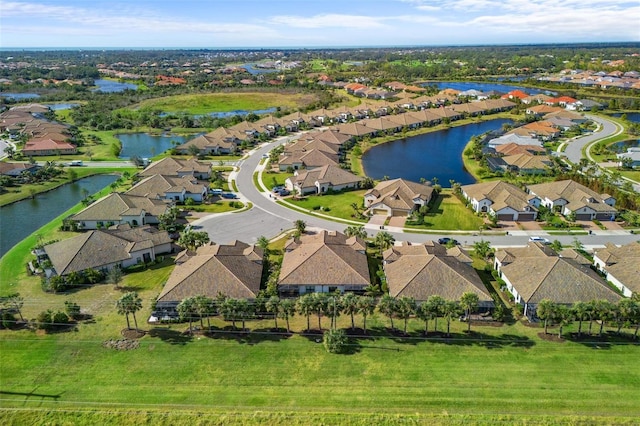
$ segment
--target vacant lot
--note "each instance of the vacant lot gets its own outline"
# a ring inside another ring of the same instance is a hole
[[[465,207],[463,203],[454,195],[449,190],[445,190],[437,196],[432,205],[429,212],[425,218],[425,224],[421,226],[408,226],[408,227],[420,229],[447,230],[478,230],[483,223],[483,219],[475,215],[473,211]]]
[[[191,114],[204,114],[212,112],[226,112],[238,110],[253,111],[279,107],[284,110],[289,109],[294,110],[307,105],[315,100],[315,96],[296,93],[244,92],[236,92],[234,93],[223,93],[201,94],[179,95],[147,100],[141,103],[139,107],[157,109],[167,112],[183,112]]]

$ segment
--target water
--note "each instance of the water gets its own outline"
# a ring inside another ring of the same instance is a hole
[[[108,93],[121,92],[128,89],[133,90],[137,90],[137,85],[130,83],[123,83],[110,80],[98,79],[93,82],[98,87],[91,91]]]
[[[280,71],[278,69],[270,68],[258,68],[253,66],[256,64],[251,64],[247,63],[247,64],[240,65],[240,67],[246,69],[248,73],[254,75],[272,73]]]
[[[120,134],[115,136],[122,142],[122,150],[119,157],[121,159],[128,159],[133,156],[137,156],[141,158],[148,158],[160,154],[173,147],[172,141],[177,141],[180,145],[193,137],[189,137],[173,135],[165,135],[155,136],[144,133],[134,133],[132,134]]]
[[[54,104],[43,104],[48,107],[53,111],[66,110],[71,109],[80,105],[81,104],[75,103],[58,103]]]
[[[440,90],[449,88],[461,91],[465,91],[474,89],[482,92],[497,91],[495,92],[506,93],[515,90],[520,90],[531,95],[545,93],[543,94],[555,95],[555,93],[550,91],[530,88],[498,83],[487,83],[465,82],[429,82],[422,85],[436,85]]]
[[[627,140],[619,142],[614,143],[608,146],[609,149],[614,152],[619,153],[627,152],[628,148],[636,147],[640,147],[640,139],[636,139],[638,140]]]
[[[20,100],[33,99],[38,98],[41,96],[39,94],[33,93],[6,93],[2,92],[4,93],[0,93],[0,97],[1,97],[18,101]]]
[[[51,191],[40,194],[33,199],[23,200],[0,208],[0,256],[4,255],[11,248],[32,233],[81,201],[84,197],[83,189],[93,194],[106,187],[119,178],[114,175],[97,175],[81,179],[73,183],[62,186]]]
[[[199,115],[194,115],[194,118],[200,118],[198,117],[208,116],[218,118],[224,118],[239,115],[243,116],[252,113],[258,115],[265,114],[269,114],[273,113],[277,111],[277,107],[272,107],[267,109],[248,111],[250,110],[236,110],[224,112],[213,112],[205,114]]]
[[[374,179],[380,179],[384,176],[391,178],[402,178],[417,182],[422,178],[430,180],[434,177],[438,178],[440,185],[447,187],[451,179],[462,184],[474,183],[476,179],[463,168],[462,153],[464,148],[473,135],[479,135],[491,130],[499,130],[504,123],[510,123],[509,119],[497,119],[438,131],[405,139],[401,139],[375,146],[363,154],[362,161],[365,174]]]
[[[640,121],[640,113],[632,112],[630,113],[625,113],[628,121],[639,123]],[[615,114],[610,114],[614,117],[620,117],[624,114],[622,113],[613,113]]]

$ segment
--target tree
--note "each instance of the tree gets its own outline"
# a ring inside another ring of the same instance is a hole
[[[321,320],[322,316],[327,312],[327,307],[328,299],[326,293],[312,293],[311,299],[313,308],[313,312],[317,315],[318,321],[318,329],[322,331]]]
[[[473,246],[474,248],[475,253],[479,256],[483,258],[487,258],[489,254],[492,250],[489,242],[482,239],[479,241],[475,242]]]
[[[553,320],[556,311],[557,305],[549,299],[542,299],[538,304],[536,310],[536,315],[544,321],[544,333],[547,334],[548,324],[549,320]]]
[[[119,285],[123,278],[123,274],[122,270],[119,266],[115,266],[110,269],[109,270],[107,274],[107,282],[111,284],[114,284],[115,288],[119,288]]]
[[[444,306],[446,301],[442,297],[438,295],[432,295],[426,300],[427,308],[431,314],[431,318],[435,319],[434,320],[434,331],[437,331],[437,323],[438,319],[443,313]]]
[[[269,240],[264,235],[260,235],[262,236],[259,236],[255,244],[263,250],[263,256],[268,258],[269,254]]]
[[[24,300],[19,293],[14,293],[0,299],[0,309],[15,312],[20,316],[21,321],[24,321],[23,314],[22,316],[21,310],[24,304]]]
[[[347,343],[347,337],[344,330],[340,330],[330,329],[325,332],[323,336],[323,345],[328,353],[341,353],[344,349]]]
[[[614,305],[610,302],[606,300],[596,300],[593,305],[594,311],[594,317],[600,321],[599,336],[602,336],[605,324],[609,320],[614,309]]]
[[[376,246],[380,249],[380,255],[385,250],[392,246],[395,241],[394,237],[388,232],[384,231],[380,231],[376,236],[374,241]]]
[[[272,296],[272,297],[268,299],[266,303],[266,307],[267,311],[273,313],[273,315],[275,323],[275,328],[276,332],[278,329],[278,325],[277,320],[280,313],[281,302],[278,296]]]
[[[296,301],[296,308],[298,312],[302,315],[306,316],[307,324],[307,331],[310,330],[310,315],[314,312],[313,307],[312,293],[307,293],[300,297]]]
[[[130,329],[129,314],[133,316],[135,324],[136,331],[138,330],[137,319],[135,313],[142,308],[142,301],[136,292],[128,292],[123,295],[116,302],[116,307],[118,314],[126,316],[127,324],[127,329]]]
[[[306,222],[300,219],[299,219],[294,222],[294,226],[298,235],[302,235],[305,232],[306,228]]]
[[[470,332],[471,324],[471,316],[472,312],[476,310],[478,306],[479,302],[479,297],[476,293],[470,292],[466,292],[462,294],[460,300],[460,304],[461,308],[465,310],[465,315],[468,323],[468,327],[467,331]]]
[[[179,213],[179,210],[177,206],[171,206],[166,212],[159,215],[158,218],[159,223],[158,225],[159,229],[171,231],[176,229],[178,225],[177,226],[177,221]]]
[[[281,313],[286,322],[287,328],[287,333],[291,333],[290,328],[289,320],[295,316],[296,310],[296,302],[292,299],[285,299],[281,301]]]
[[[425,322],[425,327],[424,331],[425,337],[428,333],[428,322],[433,318],[433,314],[430,308],[428,303],[424,302],[418,306],[416,310],[416,315],[417,317]]]
[[[340,295],[338,291],[334,293],[327,296],[326,311],[327,315],[331,317],[331,328],[335,329],[337,325],[337,319],[342,311],[342,301]]]
[[[239,315],[239,310],[238,299],[233,298],[229,297],[225,297],[222,301],[221,305],[221,309],[226,320],[231,320],[233,329],[236,330],[236,321]]]
[[[246,321],[252,314],[252,306],[247,299],[239,298],[241,299],[236,299],[236,311],[242,322],[242,331],[246,331],[246,326],[245,328]]]
[[[204,328],[203,323],[203,317],[206,316],[209,330],[211,329],[210,322],[210,318],[212,307],[212,299],[203,295],[198,295],[193,297],[194,309],[200,318],[200,322],[201,328]]]
[[[195,301],[193,297],[189,297],[182,300],[177,306],[177,310],[180,317],[183,320],[187,319],[189,322],[189,333],[192,334],[193,330],[192,324],[193,318],[196,313],[196,305]]]
[[[76,303],[70,301],[66,301],[64,302],[65,308],[65,312],[68,316],[70,318],[74,320],[80,319],[81,315],[81,311],[80,306]]]
[[[589,304],[581,301],[573,303],[572,309],[574,317],[579,323],[578,336],[581,336],[582,332],[582,322],[590,317],[589,312],[590,307]]]
[[[366,239],[368,235],[366,229],[362,226],[349,226],[344,230],[344,234],[348,237],[357,237],[362,239]]]
[[[409,318],[415,313],[416,309],[416,302],[414,298],[406,296],[403,296],[396,300],[396,313],[398,317],[404,320],[404,334],[407,335],[407,323]]]
[[[394,326],[393,319],[396,313],[396,299],[389,295],[385,293],[381,298],[378,304],[378,309],[383,315],[387,316],[390,320],[391,325],[391,329],[394,330]]]
[[[445,302],[442,308],[442,314],[444,318],[447,322],[447,337],[450,337],[450,324],[452,319],[460,314],[460,308],[459,304],[455,301],[445,301]]]
[[[358,311],[363,317],[363,330],[365,335],[367,329],[366,325],[367,317],[373,314],[375,310],[376,306],[376,301],[373,297],[369,296],[359,296],[357,303]]]
[[[562,338],[563,327],[572,323],[574,318],[572,309],[571,311],[566,305],[558,304],[554,313],[554,320],[559,326],[559,333],[557,337]]]
[[[7,145],[9,146],[5,147],[4,152],[10,159],[14,159],[13,158],[16,152],[15,147],[12,145]]]
[[[551,244],[550,246],[554,251],[558,252],[562,251],[563,247],[561,242],[559,240],[555,239]]]
[[[638,307],[637,303],[633,300],[629,298],[623,298],[618,302],[616,311],[617,315],[617,326],[618,324],[617,334],[620,334],[622,326],[628,323],[632,323],[634,319],[637,314],[636,311]]]
[[[178,243],[181,246],[190,250],[195,251],[199,247],[204,245],[210,241],[208,233],[204,231],[193,231],[191,228],[181,233]]]
[[[352,293],[347,293],[342,296],[341,304],[345,313],[346,314],[350,315],[351,321],[351,330],[355,329],[355,323],[354,316],[358,311],[358,306],[359,298],[356,294]]]

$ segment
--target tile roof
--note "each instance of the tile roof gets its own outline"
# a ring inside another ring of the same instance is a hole
[[[530,192],[537,195],[542,198],[546,198],[553,201],[554,200],[563,199],[569,201],[566,206],[569,210],[574,211],[584,206],[588,207],[597,212],[617,212],[615,208],[604,203],[604,200],[610,197],[606,194],[600,194],[583,185],[571,180],[564,180],[527,186]]]
[[[188,194],[201,194],[206,193],[207,188],[204,184],[200,183],[194,178],[190,176],[176,177],[161,175],[154,175],[143,179],[127,191],[126,194],[131,195],[142,196],[152,198],[165,198],[168,193],[181,193],[184,191]]]
[[[425,204],[429,202],[433,193],[433,189],[430,185],[422,184],[399,178],[394,180],[383,181],[377,184],[375,188],[369,190],[364,194],[365,198],[369,196],[377,198],[370,205],[382,203],[392,208],[410,210],[415,206],[415,199],[423,200]]]
[[[301,188],[307,188],[315,186],[315,182],[322,184],[327,184],[333,186],[337,186],[361,182],[362,178],[355,175],[350,172],[345,170],[340,167],[332,165],[326,165],[324,166],[310,170],[297,171],[295,175],[290,178],[295,184]]]
[[[517,211],[523,211],[528,207],[533,211],[537,210],[528,202],[536,197],[528,194],[516,186],[506,182],[500,181],[493,181],[482,183],[462,186],[461,190],[470,197],[478,201],[486,198],[492,202],[491,208],[495,211],[501,210],[506,207],[510,207]]]
[[[156,162],[153,162],[142,171],[138,173],[141,176],[165,175],[166,176],[177,176],[183,174],[210,174],[211,168],[211,164],[198,161],[192,158],[185,160],[170,157],[166,157]]]
[[[153,216],[157,216],[165,212],[170,204],[167,200],[160,200],[150,199],[146,197],[130,195],[118,193],[111,193],[89,205],[78,213],[72,216],[72,219],[76,221],[111,221],[118,222],[123,216],[132,215],[138,215],[143,211]]]

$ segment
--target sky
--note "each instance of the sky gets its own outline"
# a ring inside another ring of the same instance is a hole
[[[420,46],[640,41],[640,1],[586,0],[284,0],[52,0],[17,1],[1,0],[0,5],[0,48],[56,47],[191,48],[393,46]]]

